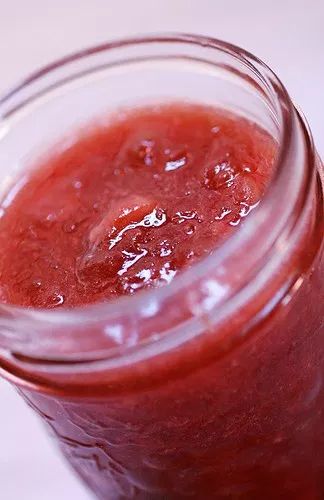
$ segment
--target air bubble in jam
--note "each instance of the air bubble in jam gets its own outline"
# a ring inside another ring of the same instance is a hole
[[[222,163],[214,165],[208,168],[205,176],[204,183],[207,187],[211,189],[216,190],[233,186],[234,181],[238,174],[229,162],[222,162]]]
[[[196,230],[196,226],[193,224],[191,224],[185,228],[187,229],[185,230],[187,235],[191,235],[194,234],[195,230]]]
[[[65,299],[64,294],[58,292],[54,292],[52,296],[50,296],[49,302],[49,306],[53,307],[57,307],[63,305]]]
[[[63,224],[63,231],[68,234],[71,233],[75,232],[77,225],[73,223],[67,223]]]
[[[142,140],[140,144],[134,148],[129,150],[129,154],[128,155],[130,166],[143,166],[150,167],[154,164],[155,158],[155,152],[154,150],[155,144],[153,140],[149,140],[145,139],[147,140]]]
[[[37,279],[32,281],[32,286],[36,289],[37,289],[41,288],[42,284],[42,281],[38,279],[37,281]]]
[[[169,242],[166,240],[165,240],[161,242],[160,245],[161,246],[159,256],[162,257],[166,257],[172,254],[172,249],[173,249]]]
[[[241,170],[244,173],[255,173],[257,170],[257,166],[255,165],[244,165]]]

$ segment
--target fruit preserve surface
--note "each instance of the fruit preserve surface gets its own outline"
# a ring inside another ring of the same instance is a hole
[[[11,204],[11,193],[5,201],[0,226],[0,281],[2,300],[26,306],[43,307],[74,306],[113,298],[145,288],[159,286],[170,282],[182,268],[189,266],[217,248],[229,234],[237,228],[259,202],[271,175],[276,149],[273,139],[253,123],[225,112],[206,107],[180,104],[144,109],[125,113],[110,124],[89,130],[65,151],[48,158],[28,177],[20,181],[21,188]]]

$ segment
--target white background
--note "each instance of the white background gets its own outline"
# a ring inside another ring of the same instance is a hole
[[[258,55],[274,69],[286,85],[293,98],[300,106],[310,122],[318,149],[324,157],[324,0],[108,0],[0,0],[0,94],[18,79],[41,65],[74,50],[118,36],[127,36],[145,32],[166,31],[181,31],[206,34],[238,44]],[[87,500],[91,498],[70,472],[45,434],[38,420],[5,382],[0,382],[0,500]]]

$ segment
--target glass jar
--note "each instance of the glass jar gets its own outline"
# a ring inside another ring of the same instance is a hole
[[[100,499],[160,499],[205,498],[245,500],[274,499],[312,500],[324,498],[324,308],[323,197],[320,162],[316,154],[309,129],[279,80],[260,60],[236,47],[213,39],[186,35],[167,35],[114,42],[80,52],[44,68],[0,99],[0,159],[4,203],[11,201],[24,173],[36,158],[54,146],[66,147],[74,131],[123,106],[184,99],[229,109],[256,122],[273,135],[278,145],[275,173],[265,197],[243,226],[210,256],[182,273],[171,285],[104,304],[59,311],[25,309],[4,304],[0,306],[0,371],[44,420],[73,468]]]

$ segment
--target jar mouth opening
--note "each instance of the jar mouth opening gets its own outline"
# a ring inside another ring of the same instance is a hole
[[[210,255],[202,259],[189,268],[184,270],[169,284],[161,287],[140,291],[133,295],[98,303],[68,309],[52,310],[21,307],[8,304],[0,304],[0,316],[13,321],[21,320],[24,324],[33,325],[40,323],[53,326],[90,325],[95,321],[104,320],[112,316],[135,314],[149,302],[155,301],[159,302],[186,289],[193,280],[198,276],[208,275],[209,271],[223,265],[224,260],[252,236],[256,228],[270,210],[272,187],[280,182],[282,173],[292,136],[294,109],[293,105],[285,88],[271,69],[255,56],[235,45],[212,38],[197,35],[183,34],[159,34],[119,40],[88,48],[58,60],[34,73],[10,91],[0,99],[0,122],[8,117],[2,110],[10,99],[30,85],[57,69],[86,57],[115,49],[125,48],[147,44],[179,43],[189,44],[224,52],[237,59],[250,69],[262,83],[275,101],[280,128],[279,133],[279,146],[274,173],[269,188],[263,197],[259,207],[253,212],[245,222],[244,226],[234,233],[218,248]],[[221,300],[215,307],[220,308],[222,304]],[[141,341],[135,346],[140,349]],[[309,147],[313,151],[312,142]],[[149,340],[154,343],[154,338]],[[307,135],[311,137],[308,130]]]

